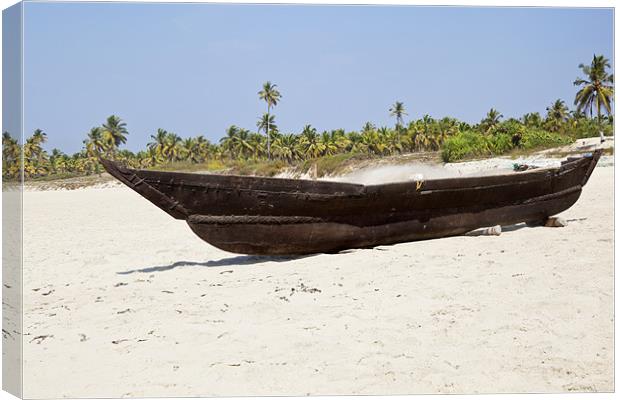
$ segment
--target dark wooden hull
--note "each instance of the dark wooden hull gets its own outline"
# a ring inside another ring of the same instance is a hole
[[[164,172],[129,169],[111,161],[100,160],[108,172],[175,218],[186,220],[192,230],[205,241],[224,250],[241,254],[286,255],[319,253],[457,235],[482,227],[539,221],[565,210],[576,202],[600,156],[599,150],[591,155],[567,160],[558,168],[537,169],[503,175],[416,181],[368,186],[346,183],[270,178]]]

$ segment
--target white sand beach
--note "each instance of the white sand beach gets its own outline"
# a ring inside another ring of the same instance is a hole
[[[71,397],[356,394],[467,393],[613,391],[613,166],[597,166],[578,203],[561,215],[570,223],[563,228],[513,226],[498,236],[462,236],[326,255],[292,258],[250,257],[223,252],[199,240],[182,221],[175,220],[126,187],[49,191],[29,191],[24,194],[24,389],[25,398]]]

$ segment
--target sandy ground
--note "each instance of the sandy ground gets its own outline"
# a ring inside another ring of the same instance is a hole
[[[293,259],[239,256],[221,251],[199,240],[182,221],[176,221],[127,188],[116,188],[29,192],[24,193],[24,357],[24,397],[75,397],[452,393],[613,391],[613,167],[597,167],[577,204],[563,214],[570,224],[564,228],[528,228],[517,224],[499,236],[465,236]]]

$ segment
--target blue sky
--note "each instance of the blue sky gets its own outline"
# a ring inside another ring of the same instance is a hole
[[[127,148],[134,150],[144,147],[158,127],[186,137],[201,134],[216,142],[232,123],[253,130],[266,106],[256,97],[263,81],[270,80],[278,85],[283,96],[274,113],[281,132],[299,132],[306,123],[320,129],[359,129],[366,120],[381,125],[394,124],[387,110],[396,99],[404,102],[411,118],[450,116],[477,123],[492,106],[508,117],[535,111],[541,112],[558,97],[572,106],[575,90],[572,82],[579,74],[578,63],[591,61],[593,53],[613,56],[613,14],[611,9],[465,8],[397,6],[303,6],[195,4],[34,3],[25,3],[25,134],[41,127],[49,136],[47,148],[59,147],[67,153],[78,151],[89,128],[101,124],[110,113],[125,119],[130,133]]]

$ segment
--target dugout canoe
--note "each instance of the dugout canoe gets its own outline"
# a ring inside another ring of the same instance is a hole
[[[109,173],[174,218],[185,220],[196,235],[212,245],[233,253],[261,255],[296,255],[338,251],[353,248],[361,248],[457,235],[488,226],[540,222],[571,207],[578,199],[601,155],[601,150],[582,156],[569,158],[554,168],[541,168],[490,176],[422,180],[374,185],[366,185],[310,180],[169,172],[131,169],[110,160],[99,160]]]

